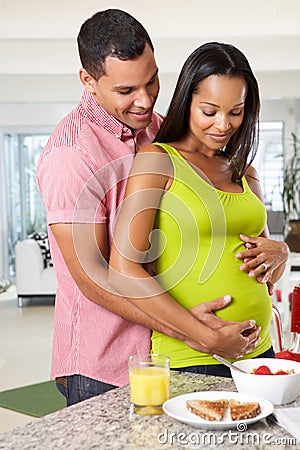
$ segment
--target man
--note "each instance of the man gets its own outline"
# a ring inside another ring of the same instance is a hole
[[[179,329],[163,317],[162,322],[155,322],[132,305],[125,298],[115,294],[106,282],[106,262],[108,258],[115,216],[123,198],[126,179],[136,150],[154,139],[162,120],[153,110],[159,90],[158,69],[155,61],[153,46],[149,36],[141,24],[128,14],[120,10],[110,9],[95,14],[82,25],[78,37],[79,52],[82,64],[79,75],[85,89],[81,102],[58,126],[50,138],[40,158],[37,170],[37,181],[46,207],[51,252],[58,281],[58,287],[56,296],[53,353],[51,377],[56,379],[58,388],[66,397],[69,405],[127,383],[128,379],[127,361],[129,356],[136,353],[148,353],[150,348],[150,329],[155,329],[185,341],[194,347],[201,349],[201,342],[194,342],[193,334],[183,327]],[[237,352],[241,355],[255,347],[258,337],[258,330],[246,338],[241,335],[242,331],[253,326],[252,320],[232,325],[232,333]],[[230,300],[229,296],[199,309],[203,323],[207,322],[213,327],[224,326],[210,311],[226,306]]]

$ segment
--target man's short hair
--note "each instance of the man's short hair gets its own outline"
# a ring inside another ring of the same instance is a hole
[[[96,13],[82,24],[77,40],[79,53],[82,66],[96,81],[105,74],[105,59],[109,56],[118,58],[122,60],[129,60],[134,59],[144,53],[145,45],[148,44],[154,52],[153,45],[149,36],[142,24],[129,14],[121,10],[115,9],[108,9]]]

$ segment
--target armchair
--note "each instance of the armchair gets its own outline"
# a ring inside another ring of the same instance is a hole
[[[57,282],[53,266],[45,267],[41,249],[37,242],[33,239],[26,239],[17,243],[15,248],[16,266],[16,288],[18,299],[18,307],[23,307],[23,297],[46,296],[56,295]]]

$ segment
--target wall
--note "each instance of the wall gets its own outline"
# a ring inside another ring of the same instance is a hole
[[[82,90],[77,77],[79,65],[76,43],[76,39],[81,23],[100,8],[119,7],[131,13],[143,23],[154,41],[161,79],[162,88],[157,107],[161,112],[165,110],[179,70],[187,55],[200,44],[208,40],[220,40],[233,43],[246,53],[259,80],[263,99],[293,97],[300,98],[300,58],[298,50],[300,46],[300,2],[296,0],[253,0],[249,2],[237,0],[214,0],[213,4],[197,0],[188,0],[184,2],[177,0],[154,0],[150,3],[138,0],[100,0],[88,0],[75,4],[70,0],[25,0],[1,0],[0,8],[0,103],[29,102],[76,102]]]

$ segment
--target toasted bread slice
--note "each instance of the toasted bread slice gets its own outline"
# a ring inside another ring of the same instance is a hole
[[[260,404],[257,402],[242,402],[242,403],[232,399],[229,402],[230,411],[230,415],[232,420],[242,420],[256,417],[261,411]]]
[[[227,399],[219,399],[211,401],[205,400],[189,400],[186,402],[186,406],[189,411],[193,413],[206,420],[213,421],[220,421],[224,416],[227,407],[229,403]]]

